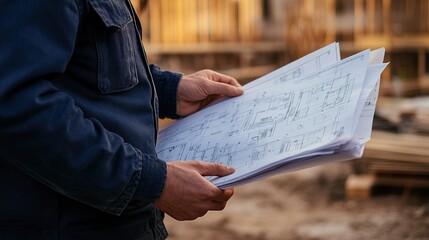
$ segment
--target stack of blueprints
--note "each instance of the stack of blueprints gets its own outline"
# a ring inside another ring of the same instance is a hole
[[[243,86],[245,93],[241,96],[220,101],[194,114],[173,123],[160,131],[157,148],[159,158],[166,161],[191,160],[199,160],[219,163],[232,166],[236,169],[235,173],[224,177],[208,177],[214,184],[223,189],[237,186],[282,173],[310,167],[334,161],[354,159],[362,156],[365,144],[370,139],[381,74],[388,64],[383,62],[385,50],[379,49],[374,51],[366,50],[341,61],[339,43],[333,43]]]

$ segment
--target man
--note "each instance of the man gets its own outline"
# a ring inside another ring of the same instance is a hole
[[[230,175],[234,170],[225,166],[197,161],[166,163],[157,158],[155,150],[158,116],[175,118],[191,114],[220,96],[239,96],[243,91],[235,79],[207,70],[184,76],[176,73],[162,71],[154,65],[148,65],[142,44],[140,24],[128,0],[42,0],[36,1],[0,0],[0,235],[1,239],[166,239],[167,233],[162,222],[164,212],[179,220],[190,220],[201,216],[210,210],[222,210],[233,193],[232,189],[223,191],[204,179],[205,175]]]

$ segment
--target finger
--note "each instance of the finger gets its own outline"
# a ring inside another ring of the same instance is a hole
[[[210,70],[211,75],[210,79],[214,80],[213,81],[225,83],[236,87],[241,87],[241,84],[234,78],[217,72],[211,71]]]
[[[223,190],[225,198],[226,196],[228,200],[229,199],[233,196],[234,192],[234,189],[232,188],[228,189]]]
[[[205,162],[197,161],[194,164],[197,171],[203,176],[225,176],[234,173],[235,169],[232,167],[217,163],[209,163]]]
[[[222,192],[218,195],[212,199],[213,201],[221,203],[223,202],[227,202],[233,195],[234,191],[233,189],[225,189],[227,190],[222,190]]]
[[[210,208],[209,210],[214,211],[219,211],[223,210],[226,206],[227,202],[225,201],[223,202],[213,202],[213,203]]]
[[[233,86],[222,82],[208,81],[205,86],[204,85],[206,91],[205,92],[210,95],[217,94],[227,96],[237,96],[242,95],[244,91],[241,86]]]
[[[206,206],[204,208],[192,211],[189,211],[185,213],[174,215],[172,215],[168,214],[171,216],[175,219],[179,221],[185,221],[194,220],[207,214],[207,213],[210,209],[216,207],[211,204],[212,205]]]
[[[227,189],[229,190],[224,190],[222,196],[218,198],[220,199],[213,200],[213,201],[215,204],[213,208],[210,209],[212,210],[223,210],[225,207],[227,203],[227,202],[233,195],[234,190],[232,189]]]

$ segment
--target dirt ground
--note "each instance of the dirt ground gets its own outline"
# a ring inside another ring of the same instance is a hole
[[[219,239],[226,240],[230,239],[239,240],[286,240],[290,239],[299,240],[303,239],[318,240],[359,240],[366,239],[389,240],[399,240],[407,239],[418,240],[429,239],[429,189],[413,189],[410,195],[405,198],[400,189],[381,189],[368,200],[351,200],[346,198],[344,186],[346,178],[352,170],[352,161],[347,162],[334,163],[295,172],[283,174],[264,180],[235,188],[235,194],[224,211],[220,212],[210,212],[205,216],[194,221],[184,222],[179,222],[167,216],[166,224],[169,231],[171,240],[184,240],[197,239],[210,240]]]

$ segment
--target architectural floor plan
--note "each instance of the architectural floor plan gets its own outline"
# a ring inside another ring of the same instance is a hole
[[[234,181],[242,178],[261,174],[263,170],[284,166],[288,162],[298,159],[308,160],[317,155],[332,154],[337,150],[354,149],[347,142],[355,137],[358,125],[372,124],[372,117],[370,122],[361,120],[361,116],[374,114],[370,105],[375,105],[379,77],[384,67],[369,67],[370,50],[365,51],[341,61],[338,59],[339,53],[338,44],[333,44],[252,82],[244,87],[246,92],[242,96],[222,101],[175,123],[162,130],[159,135],[157,150],[160,159],[167,161],[188,160],[200,160],[220,163],[234,167],[237,171],[232,175],[212,180],[220,186],[234,186]]]

